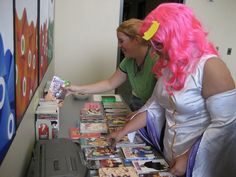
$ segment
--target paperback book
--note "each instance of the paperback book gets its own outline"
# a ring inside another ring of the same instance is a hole
[[[94,117],[103,118],[103,109],[101,103],[97,102],[87,102],[87,104],[86,102],[82,108],[81,108],[80,112],[80,116],[83,117]]]
[[[111,146],[111,143],[108,141],[107,141],[106,137],[102,136],[98,138],[81,138],[80,141],[81,148],[96,147],[104,147]]]
[[[167,163],[164,159],[154,159],[152,160],[144,160],[132,161],[132,163],[135,169],[138,174],[147,174],[154,173],[162,171],[167,171],[169,167]]]
[[[157,173],[143,174],[139,175],[139,177],[177,177],[169,172],[159,172]]]
[[[121,102],[103,102],[103,105],[104,109],[113,109],[111,108],[116,109],[129,109],[127,105],[125,103]]]
[[[146,144],[141,137],[137,134],[136,134],[133,142],[130,142],[130,141],[127,135],[123,137],[120,141],[116,143],[116,147],[118,148],[119,147],[141,147],[146,146]]]
[[[154,151],[151,146],[142,146],[138,147],[122,147],[122,151],[124,155],[125,159],[127,162],[135,160],[147,160],[154,159],[156,158],[156,154],[155,156]]]
[[[116,94],[94,94],[93,97],[93,101],[97,101],[100,102],[105,101],[102,103],[107,102],[122,102],[122,99],[120,95]]]
[[[133,167],[129,166],[131,167],[122,167],[106,168],[100,168],[99,171],[99,177],[138,177],[137,173],[136,172]]]
[[[80,129],[81,133],[107,133],[108,127],[107,129],[107,124],[105,123],[95,123],[85,122],[81,122],[80,125]]]
[[[93,170],[106,167],[108,168],[119,167],[123,167],[124,165],[121,158],[113,158],[111,159],[94,160],[89,160],[86,162],[86,166],[90,169],[95,169]]]
[[[95,148],[85,148],[84,151],[85,156],[86,160],[98,160],[114,158],[120,158],[120,151],[121,150],[110,147],[99,147]]]
[[[99,138],[101,135],[101,133],[80,133],[80,129],[78,128],[73,127],[69,129],[69,135],[71,139],[76,140],[82,138]]]

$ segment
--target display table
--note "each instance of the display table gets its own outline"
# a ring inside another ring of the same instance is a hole
[[[91,100],[91,96],[89,99],[83,100],[73,99],[75,98],[71,95],[65,98],[63,106],[59,109],[60,120],[59,137],[60,138],[69,138],[69,128],[74,127],[76,127],[77,122],[79,119],[79,112],[85,102],[87,102]]]

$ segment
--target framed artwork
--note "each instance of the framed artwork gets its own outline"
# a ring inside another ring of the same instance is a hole
[[[40,64],[39,71],[39,81],[41,81],[47,69],[47,68],[51,61],[53,57],[54,29],[54,8],[55,4],[54,0],[40,0],[40,7],[39,14],[40,18],[39,21],[39,60]]]
[[[22,0],[20,1],[14,1],[14,9],[15,13],[14,17],[15,23],[15,43],[16,77],[16,111],[17,127],[20,123],[22,118],[38,85],[38,71],[39,73],[38,60],[38,0]]]
[[[14,52],[14,48],[13,15],[13,1],[5,0],[1,0],[0,3],[0,165],[9,148],[14,136],[16,131],[15,108],[15,69]]]

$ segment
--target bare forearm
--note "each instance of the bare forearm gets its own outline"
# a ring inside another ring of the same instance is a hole
[[[143,112],[137,115],[126,124],[123,129],[124,134],[128,134],[129,133],[140,129],[141,128],[142,128],[146,126],[146,112]]]

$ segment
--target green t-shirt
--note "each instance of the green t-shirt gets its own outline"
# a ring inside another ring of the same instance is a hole
[[[132,93],[136,96],[140,98],[143,102],[144,104],[151,96],[156,83],[156,79],[155,75],[152,71],[152,69],[158,57],[158,55],[154,54],[155,55],[151,54],[151,50],[149,49],[147,56],[146,56],[143,68],[139,71],[138,70],[137,63],[136,65],[135,59],[129,58],[124,58],[120,64],[119,67],[120,70],[124,72],[128,75],[128,78],[132,88]]]

